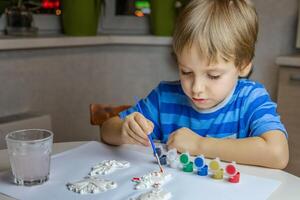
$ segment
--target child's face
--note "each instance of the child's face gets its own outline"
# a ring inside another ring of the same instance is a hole
[[[191,49],[185,48],[181,54],[176,57],[178,61],[181,84],[185,94],[187,95],[198,109],[208,109],[213,107],[217,105],[225,99],[230,93],[234,87],[238,79],[241,74],[235,66],[233,62],[227,62],[221,59],[220,58],[216,64],[208,65],[208,62],[200,57],[196,48],[193,45]]]

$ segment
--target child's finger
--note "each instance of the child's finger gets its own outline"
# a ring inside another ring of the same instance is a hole
[[[140,126],[136,121],[133,120],[128,123],[130,129],[140,137],[146,141],[148,141],[148,137],[147,136],[144,132]]]
[[[153,122],[149,120],[147,120],[148,123],[148,127],[150,127],[151,131],[149,131],[149,134],[153,132],[154,126]]]
[[[148,142],[149,141],[145,140],[138,135],[130,129],[129,125],[127,128],[126,126],[126,131],[129,137],[133,139],[135,142],[133,143],[139,144],[145,146],[149,145],[148,144]]]
[[[130,121],[128,124],[128,126],[130,133],[134,134],[134,138],[140,142],[144,145],[146,145],[146,147],[149,143],[148,138],[139,126],[135,121]]]
[[[138,143],[134,140],[136,139],[133,139],[127,132],[127,135],[128,139],[127,137],[128,141],[127,139],[128,144],[134,144]]]
[[[149,120],[145,118],[142,114],[139,113],[135,115],[134,118],[137,123],[138,123],[142,130],[145,134],[146,138],[147,136],[147,135],[151,133],[153,129],[151,126],[150,124],[149,126]]]

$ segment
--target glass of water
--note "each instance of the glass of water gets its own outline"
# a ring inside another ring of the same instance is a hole
[[[49,179],[50,165],[50,159],[52,148],[53,138],[53,134],[51,131],[42,129],[25,129],[12,132],[6,135],[6,139],[8,150],[11,168],[13,176],[14,183],[27,186],[41,184]]]

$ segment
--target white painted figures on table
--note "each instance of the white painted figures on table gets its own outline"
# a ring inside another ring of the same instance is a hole
[[[153,189],[144,193],[140,194],[138,197],[134,198],[130,198],[130,200],[167,200],[171,199],[172,196],[170,192],[166,192],[162,189],[160,185],[155,185]]]
[[[152,172],[147,174],[140,177],[136,177],[132,178],[132,181],[136,184],[134,188],[138,190],[143,189],[147,189],[151,187],[154,188],[151,190],[141,194],[137,197],[130,198],[130,200],[169,200],[172,196],[170,192],[165,192],[162,188],[162,186],[170,180],[172,179],[172,178],[171,174],[167,174],[166,172],[162,173],[163,172]]]
[[[163,172],[152,172],[150,173],[149,173],[140,177],[136,177],[132,178],[132,181],[136,183],[134,189],[146,189],[152,187],[156,184],[162,185],[169,181],[172,177],[171,174],[167,174],[166,172],[162,173]]]
[[[105,175],[111,173],[117,169],[122,169],[130,167],[130,163],[126,161],[106,160],[105,160],[100,163],[92,167],[91,172],[90,172],[88,177],[86,177],[82,180],[72,183],[67,183],[66,185],[69,190],[80,194],[84,194],[97,193],[104,192],[108,190],[113,189],[117,187],[117,183],[113,181],[107,180],[101,178],[95,177],[98,175]]]
[[[107,160],[105,160],[100,163],[92,167],[91,172],[89,174],[90,176],[103,175],[109,174],[118,169],[124,169],[130,167],[130,163],[126,161]]]
[[[82,194],[90,194],[94,193],[94,194],[107,191],[113,189],[117,187],[117,183],[112,181],[93,177],[89,177],[82,180],[72,183],[67,183],[67,188],[71,191]]]

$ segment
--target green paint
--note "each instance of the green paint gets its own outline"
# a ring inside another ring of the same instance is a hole
[[[180,155],[180,162],[185,165],[186,164],[188,164],[189,160],[189,156],[185,153],[184,153]]]
[[[193,172],[193,162],[189,162],[188,164],[183,167],[183,171],[186,172]]]

